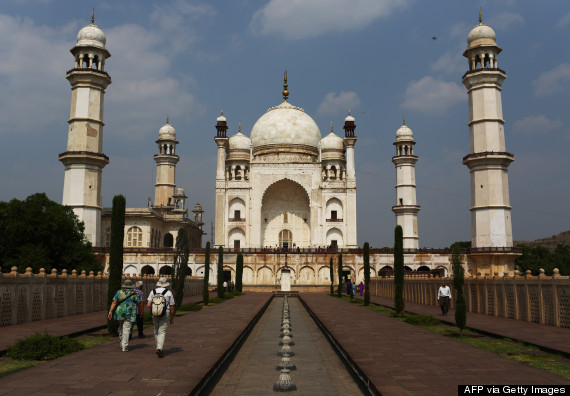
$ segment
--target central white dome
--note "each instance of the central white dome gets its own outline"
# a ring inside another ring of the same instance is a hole
[[[262,116],[256,122],[251,131],[251,142],[253,148],[264,146],[277,145],[302,145],[317,148],[321,139],[321,134],[317,125],[313,119],[305,113],[303,109],[296,107],[285,101],[279,105],[271,108]]]

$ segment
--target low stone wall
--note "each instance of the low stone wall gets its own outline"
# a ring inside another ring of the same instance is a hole
[[[509,277],[472,277],[466,278],[464,287],[467,311],[477,313],[561,327],[570,328],[570,277],[557,275],[556,270],[554,276],[541,275],[536,277],[530,275]],[[404,284],[404,299],[408,302],[432,305],[437,308],[437,294],[442,279],[417,276],[418,277],[406,277]],[[373,278],[370,282],[370,291],[372,295],[390,298],[394,298],[394,278]],[[453,278],[446,278],[446,283],[452,290],[452,296],[456,296],[453,287]],[[451,305],[455,308],[455,300],[452,298]]]
[[[37,274],[33,274],[30,267],[24,274],[17,273],[15,266],[10,273],[0,274],[0,327],[42,320],[107,310],[107,296],[108,276],[94,276],[92,271],[88,276],[83,270],[79,275],[75,270],[69,275],[65,269],[59,276],[55,270],[47,275],[43,269]],[[185,295],[201,295],[203,287],[203,278],[188,277],[185,286]],[[140,280],[144,282],[143,290],[146,296],[156,285],[158,277],[151,276],[129,278],[135,281]]]

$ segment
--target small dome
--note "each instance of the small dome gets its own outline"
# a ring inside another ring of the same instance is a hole
[[[345,122],[354,122],[355,120],[356,119],[352,116],[351,115],[349,110],[348,116],[345,118]]]
[[[176,137],[176,132],[174,128],[170,125],[168,121],[165,125],[160,128],[159,133],[159,138],[164,139],[175,139]]]
[[[402,141],[406,140],[411,141],[413,140],[413,134],[412,130],[406,125],[404,124],[397,130],[396,135],[396,140],[398,141]]]
[[[97,26],[95,24],[91,23],[80,30],[77,36],[77,42],[76,46],[90,46],[105,49],[106,37],[102,30]]]
[[[331,131],[332,132],[321,140],[321,149],[324,150],[344,150],[344,140],[336,135]]]
[[[185,194],[185,192],[183,188],[181,187],[177,187],[175,191],[175,195],[178,196],[184,196]]]
[[[250,150],[251,146],[251,140],[240,132],[239,132],[233,136],[229,139],[229,148],[230,150],[235,149]]]
[[[317,148],[321,140],[321,133],[315,121],[300,108],[292,105],[289,102],[285,101],[279,105],[271,108],[262,116],[257,121],[253,127],[251,133],[251,140],[253,148],[268,145],[300,145],[311,146]]]
[[[496,35],[493,29],[487,25],[481,23],[474,27],[469,33],[467,41],[469,46],[483,44],[492,45],[496,45]]]
[[[223,114],[223,109],[220,114],[221,115],[217,117],[217,122],[225,122],[227,121],[225,116]]]

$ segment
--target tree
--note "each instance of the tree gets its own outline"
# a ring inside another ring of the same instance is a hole
[[[456,296],[455,311],[455,319],[456,325],[460,330],[461,335],[466,326],[466,306],[464,292],[464,269],[461,261],[460,248],[456,245],[452,251],[452,266],[454,277],[453,282]]]
[[[404,264],[403,241],[403,232],[402,228],[399,224],[395,229],[394,256],[394,278],[395,296],[394,307],[397,314],[402,316],[405,306],[403,295],[404,281]]]
[[[333,295],[334,293],[334,274],[333,263],[333,259],[331,256],[330,261],[330,278],[331,282],[330,289],[330,294]]]
[[[364,282],[365,286],[364,299],[364,306],[368,306],[370,302],[370,293],[369,289],[370,281],[370,271],[369,248],[369,243],[365,241],[363,248],[364,271]]]
[[[0,263],[2,272],[9,272],[13,266],[17,267],[19,272],[23,272],[27,267],[31,267],[33,272],[38,273],[41,267],[49,273],[53,268],[60,272],[65,269],[69,272],[75,269],[79,272],[83,270],[97,272],[102,270],[102,265],[96,259],[90,242],[85,239],[83,222],[79,221],[72,208],[50,200],[45,193],[37,193],[29,196],[24,200],[13,199],[8,202],[0,202]]]
[[[109,275],[107,303],[109,309],[115,293],[120,289],[121,285],[123,269],[123,251],[126,201],[124,196],[120,195],[116,195],[113,199],[112,207],[110,245],[109,268]],[[110,335],[118,335],[118,322],[113,319],[108,322],[108,331]]]
[[[182,304],[184,293],[184,289],[185,279],[188,272],[189,242],[187,230],[184,228],[179,228],[176,240],[175,249],[176,249],[173,266],[173,271],[171,272],[172,288],[174,292],[175,302],[175,311],[177,311]]]
[[[218,250],[218,254],[217,275],[217,292],[218,298],[219,298],[223,299],[225,290],[224,289],[223,285],[224,281],[223,264],[223,248],[221,245]]]
[[[209,303],[209,285],[210,263],[210,242],[206,242],[205,259],[204,274],[203,297],[203,303],[206,307]]]
[[[522,255],[515,259],[515,264],[517,269],[524,273],[529,269],[534,276],[539,274],[541,268],[545,270],[545,275],[552,275],[554,268],[558,268],[560,272],[560,275],[566,276],[570,275],[570,246],[563,244],[558,244],[556,248],[552,251],[546,247],[541,245],[537,246],[519,245],[522,249]]]
[[[240,252],[237,256],[236,263],[236,277],[235,288],[238,292],[242,292],[242,287],[243,267],[243,256]]]
[[[338,259],[338,285],[337,296],[340,297],[342,296],[342,289],[343,285],[342,278],[343,273],[342,268],[342,254],[339,254]]]

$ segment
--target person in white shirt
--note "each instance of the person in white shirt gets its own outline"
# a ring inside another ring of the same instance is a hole
[[[451,291],[448,285],[447,287],[444,280],[438,291],[438,296],[437,296],[440,306],[442,312],[442,316],[446,316],[448,312],[450,300],[451,300]]]
[[[158,281],[155,289],[150,292],[147,301],[147,307],[152,308],[152,300],[155,294],[162,294],[165,290],[167,291],[163,294],[166,301],[166,308],[163,316],[157,317],[153,316],[154,328],[154,332],[156,343],[156,353],[159,358],[163,358],[163,351],[166,333],[169,323],[173,325],[175,302],[174,297],[171,291],[166,289],[170,284],[166,278],[162,277]]]

